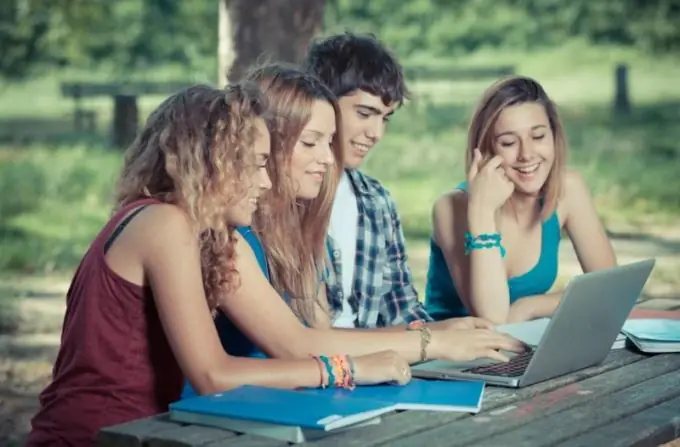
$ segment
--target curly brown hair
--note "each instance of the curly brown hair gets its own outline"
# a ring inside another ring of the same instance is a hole
[[[317,78],[285,63],[271,63],[251,70],[247,79],[258,84],[266,96],[271,108],[269,123],[272,144],[268,169],[273,188],[260,199],[260,206],[254,217],[254,225],[258,231],[268,258],[271,281],[276,290],[290,299],[291,307],[300,319],[310,324],[314,322],[315,306],[322,283],[321,271],[327,266],[326,239],[333,199],[343,164],[340,146],[340,112],[335,95]],[[290,175],[290,165],[295,146],[304,128],[310,120],[313,103],[318,100],[326,101],[334,108],[336,117],[336,132],[332,146],[336,164],[325,177],[317,198],[305,200],[296,197],[297,186]]]
[[[267,106],[266,98],[254,83],[241,83],[218,89],[204,85],[192,86],[169,97],[150,114],[143,129],[127,151],[123,168],[117,183],[116,200],[118,208],[143,197],[152,197],[177,206],[187,213],[199,240],[203,281],[209,306],[213,311],[224,295],[230,292],[237,278],[234,262],[234,229],[225,218],[227,211],[247,195],[256,167],[252,146],[257,136],[256,118],[266,118]]]

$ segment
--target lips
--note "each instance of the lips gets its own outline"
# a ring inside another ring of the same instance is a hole
[[[313,172],[309,172],[308,174],[312,176],[316,181],[321,182],[322,182],[325,176],[325,171],[315,171]]]
[[[354,142],[352,142],[352,145],[359,153],[362,156],[367,154],[371,147],[370,145]]]
[[[530,165],[517,167],[512,168],[521,174],[526,174],[524,175],[532,174],[536,172],[540,166],[540,161],[539,163],[535,163]]]

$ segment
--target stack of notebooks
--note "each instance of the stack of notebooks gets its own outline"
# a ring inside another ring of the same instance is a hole
[[[294,443],[307,442],[341,430],[380,423],[380,415],[399,410],[453,411],[476,413],[481,409],[485,384],[478,381],[446,381],[414,379],[405,386],[393,385],[359,386],[353,390],[335,389],[312,389],[290,390],[253,386],[243,386],[226,392],[184,399],[170,405],[170,418],[178,422],[215,427],[242,433],[258,435]]]
[[[674,319],[639,319],[627,321],[624,325],[622,331],[629,340],[641,351],[647,353],[676,353],[680,352],[680,320]]]

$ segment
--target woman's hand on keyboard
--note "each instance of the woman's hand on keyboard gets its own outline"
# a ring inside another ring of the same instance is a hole
[[[524,343],[508,335],[488,329],[457,329],[449,327],[440,327],[434,326],[432,330],[432,337],[430,353],[430,358],[461,362],[472,361],[481,358],[488,358],[500,361],[506,362],[510,359],[499,352],[500,350],[519,353],[524,352],[528,349]]]

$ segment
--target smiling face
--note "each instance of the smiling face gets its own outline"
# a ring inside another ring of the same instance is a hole
[[[539,195],[549,176],[555,160],[555,140],[546,111],[543,105],[536,102],[527,102],[507,107],[500,113],[493,127],[493,134],[492,138],[493,152],[503,157],[506,174],[515,185],[516,191],[529,195]]]
[[[324,179],[330,166],[335,162],[332,150],[332,144],[336,129],[336,118],[335,111],[331,104],[323,100],[315,100],[312,106],[310,118],[301,133],[294,147],[290,163],[290,172],[296,188],[296,197],[303,199],[312,199],[318,196]]]
[[[257,209],[259,197],[272,186],[266,167],[270,152],[270,134],[265,122],[262,118],[256,118],[255,125],[257,134],[251,149],[253,152],[256,165],[251,179],[251,187],[249,188],[247,196],[230,209],[227,215],[227,220],[231,225],[238,226],[245,226],[251,224],[253,214]]]
[[[385,105],[380,97],[373,95],[362,90],[358,90],[339,99],[339,104],[341,115],[344,159],[345,167],[354,169],[361,166],[365,157],[384,134],[386,125],[398,104]]]

